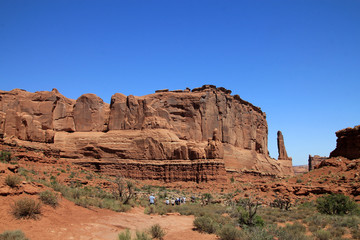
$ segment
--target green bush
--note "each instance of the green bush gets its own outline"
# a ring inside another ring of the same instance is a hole
[[[351,230],[352,238],[355,239],[360,239],[360,230],[358,227],[357,229],[353,229]]]
[[[306,227],[300,223],[296,222],[293,224],[286,224],[286,226],[282,228],[279,228],[276,234],[279,240],[306,240],[311,239],[305,235],[306,229]]]
[[[244,233],[245,237],[241,240],[274,240],[275,235],[273,233],[275,230],[271,228],[270,229],[263,227],[258,227],[254,226],[256,227],[245,227],[244,229]]]
[[[21,182],[21,178],[17,175],[7,175],[7,178],[6,176],[5,181],[6,185],[10,186],[12,188],[18,187],[19,186]]]
[[[346,196],[342,194],[330,194],[332,195],[328,195],[318,198],[316,202],[317,202],[317,209],[320,213],[332,215],[342,215],[347,214],[357,209],[357,204],[347,196]]]
[[[152,238],[156,238],[162,240],[166,233],[165,232],[161,227],[159,224],[154,224],[156,225],[151,226],[149,231],[152,237]]]
[[[26,238],[25,234],[20,230],[15,230],[13,231],[6,231],[0,234],[0,240],[28,240],[28,238]]]
[[[15,217],[19,219],[22,218],[37,218],[38,214],[42,213],[41,212],[41,207],[40,203],[35,201],[35,200],[28,198],[22,198],[14,203],[12,206],[12,212]]]
[[[332,238],[330,237],[332,237],[330,232],[326,230],[322,229],[319,230],[314,233],[314,236],[319,240],[328,240]]]
[[[118,234],[118,240],[131,240],[131,234],[129,229],[127,229],[123,232]]]
[[[193,223],[196,229],[200,230],[198,231],[209,233],[209,234],[214,233],[217,231],[218,227],[218,223],[211,218],[207,216],[203,216],[199,217],[196,217]]]
[[[11,161],[11,153],[6,151],[0,151],[0,161],[4,162],[8,162],[7,163]]]
[[[252,214],[248,211],[241,207],[238,208],[239,213],[239,217],[238,220],[239,224],[243,225],[254,226],[262,226],[264,225],[264,221],[261,216],[258,215],[253,213]]]
[[[233,226],[234,225],[224,225],[218,232],[217,234],[220,238],[222,240],[239,240],[243,238],[243,235],[241,231]]]
[[[45,204],[49,205],[53,207],[56,207],[58,204],[58,200],[56,194],[55,194],[52,192],[48,190],[41,192],[40,195],[40,200]]]
[[[136,231],[136,236],[135,240],[151,240],[151,237],[147,234],[144,232],[142,232]]]

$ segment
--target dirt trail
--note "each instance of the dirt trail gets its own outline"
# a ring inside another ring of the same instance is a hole
[[[0,231],[20,229],[32,240],[45,240],[49,239],[60,240],[68,239],[81,240],[117,240],[117,234],[128,227],[134,235],[136,230],[142,231],[157,223],[166,231],[165,240],[201,239],[210,240],[216,239],[216,235],[202,234],[192,230],[194,217],[193,216],[169,215],[164,216],[154,215],[146,215],[143,208],[135,208],[126,213],[119,213],[104,209],[89,209],[78,206],[64,198],[60,201],[60,205],[55,209],[51,207],[43,205],[42,210],[42,216],[37,220],[18,220],[13,217],[10,212],[10,206],[13,201],[22,196],[14,196],[10,197],[2,197],[0,204]]]

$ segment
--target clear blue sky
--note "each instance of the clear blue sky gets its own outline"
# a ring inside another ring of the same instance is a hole
[[[112,95],[117,92],[142,96],[163,88],[178,89],[193,88],[208,84],[226,87],[266,112],[269,128],[269,147],[271,156],[277,159],[276,132],[282,130],[288,154],[293,157],[293,165],[306,164],[309,154],[327,156],[336,146],[335,131],[360,124],[359,92],[360,88],[360,0],[324,0],[261,0],[236,1],[224,0],[130,0],[126,1],[94,0],[0,0],[0,90],[21,88],[32,92],[56,88],[65,96],[74,99],[85,93],[95,93],[108,103]]]

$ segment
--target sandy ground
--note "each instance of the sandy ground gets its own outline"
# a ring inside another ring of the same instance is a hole
[[[167,234],[164,239],[184,240],[185,239],[204,239],[206,240],[217,239],[215,235],[203,234],[193,230],[193,216],[183,216],[176,214],[163,216],[155,215],[146,215],[143,208],[135,208],[128,212],[124,213],[119,213],[104,209],[89,209],[74,205],[74,203],[62,198],[59,206],[55,209],[49,206],[43,205],[42,210],[42,214],[38,220],[17,220],[11,214],[11,205],[15,199],[23,196],[9,196],[7,197],[1,197],[0,214],[0,231],[20,229],[32,240],[46,240],[50,239],[59,240],[69,239],[80,240],[116,240],[119,232],[127,228],[129,228],[134,235],[136,230],[142,231],[147,229],[157,223],[165,230]]]

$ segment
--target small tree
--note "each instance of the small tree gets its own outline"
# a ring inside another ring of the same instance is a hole
[[[239,202],[240,207],[238,209],[240,215],[238,220],[240,224],[245,225],[253,226],[258,225],[264,225],[264,222],[260,216],[256,215],[257,210],[260,203],[259,201],[252,200],[252,198],[246,198]]]
[[[277,208],[288,211],[292,205],[290,198],[288,197],[283,196],[282,198],[280,197],[278,197],[271,203],[270,204],[271,207]]]
[[[114,180],[115,186],[113,190],[113,195],[118,199],[124,204],[128,204],[129,200],[133,198],[134,196],[134,184],[132,181],[126,180],[125,179],[125,178],[120,175],[118,175],[115,180],[115,182]]]
[[[210,193],[207,193],[203,194],[201,198],[202,204],[203,206],[208,205],[211,201],[213,197],[212,196]]]
[[[332,215],[342,215],[347,214],[357,209],[357,204],[347,196],[346,196],[342,194],[330,194],[332,195],[328,195],[320,197],[316,200],[317,206],[316,204],[317,209],[320,213]]]

